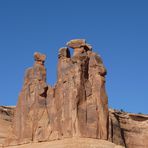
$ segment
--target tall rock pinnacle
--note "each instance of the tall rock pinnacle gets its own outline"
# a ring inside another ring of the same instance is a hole
[[[28,69],[26,73],[23,87],[19,97],[18,103],[16,109],[15,115],[13,123],[13,128],[12,132],[15,138],[14,139],[10,138],[7,141],[8,144],[18,143],[19,144],[28,142],[33,141],[47,141],[73,137],[83,137],[108,140],[108,100],[105,89],[105,80],[106,70],[101,59],[101,57],[92,51],[92,47],[88,44],[82,39],[75,39],[77,40],[72,40],[67,43],[68,47],[64,47],[59,49],[58,62],[58,76],[56,84],[53,88],[46,84],[46,70],[44,64],[46,57],[45,55],[39,53],[35,53],[34,56],[35,63],[33,67]],[[72,56],[70,54],[69,47],[73,48],[74,52]]]
[[[62,119],[62,122],[59,121],[61,130],[62,128],[61,134],[66,137],[67,135],[72,136],[89,137],[101,139],[107,139],[108,135],[107,133],[108,119],[108,101],[107,96],[105,90],[105,81],[106,69],[105,69],[101,59],[96,53],[92,52],[92,47],[85,42],[85,40],[79,39],[75,40],[72,40],[66,45],[74,49],[74,53],[72,57],[66,56],[59,58],[58,69],[58,81],[56,85],[55,91],[56,103],[57,108],[62,110],[57,112],[58,116]],[[59,56],[65,48],[65,53],[69,52],[66,47],[59,51]]]
[[[26,71],[24,82],[22,89],[19,96],[18,102],[16,107],[8,107],[0,106],[0,127],[5,127],[0,129],[0,146],[9,146],[22,144],[36,142],[47,142],[42,144],[48,145],[47,141],[55,141],[54,144],[49,142],[50,147],[59,147],[63,148],[68,147],[100,147],[100,145],[104,147],[114,147],[117,143],[117,147],[136,148],[148,148],[148,115],[127,113],[115,110],[108,110],[108,99],[105,88],[105,77],[107,73],[100,56],[94,52],[91,45],[87,44],[84,39],[75,39],[68,42],[65,47],[60,48],[58,54],[57,81],[53,88],[46,83],[46,69],[44,64],[46,59],[45,55],[38,52],[34,53],[34,65]],[[35,147],[39,144],[29,144],[22,147]],[[70,53],[70,48],[73,48],[73,54]],[[60,146],[56,144],[60,142]],[[109,142],[103,140],[105,140],[111,141]],[[94,146],[95,141],[97,142]],[[104,143],[108,144],[105,146]],[[92,141],[91,143],[87,141]]]
[[[35,53],[34,56],[35,63],[34,66],[28,69],[27,69],[22,90],[19,96],[18,102],[16,108],[15,115],[13,123],[13,133],[16,141],[15,142],[19,143],[23,143],[34,140],[38,131],[37,127],[38,127],[41,121],[40,121],[46,109],[46,96],[48,87],[46,83],[46,70],[44,66],[44,62],[46,58],[46,56],[42,54],[38,53]],[[15,139],[11,139],[11,138],[7,141],[12,140],[12,141]]]

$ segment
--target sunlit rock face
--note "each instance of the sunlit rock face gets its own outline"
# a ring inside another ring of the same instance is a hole
[[[105,77],[107,73],[100,56],[93,52],[92,46],[86,43],[85,39],[76,39],[68,42],[66,47],[59,48],[58,58],[57,75],[57,81],[53,88],[46,83],[46,69],[44,64],[46,59],[45,55],[38,52],[34,53],[34,63],[33,67],[27,69],[26,72],[22,89],[20,93],[16,107],[12,107],[0,106],[0,147],[5,146],[28,147],[51,147],[55,148],[57,147],[62,148],[77,147],[81,148],[86,147],[90,148],[92,147],[96,148],[107,147],[109,148],[122,147],[118,145],[121,145],[126,148],[148,148],[148,115],[132,114],[110,109],[110,112],[108,109],[108,100],[105,88]],[[31,143],[34,142],[36,143],[20,146],[17,146],[21,144]],[[70,48],[73,48],[73,54],[70,53]],[[46,143],[39,143],[37,142],[48,142]]]
[[[108,110],[108,100],[105,88],[105,77],[107,73],[100,56],[93,52],[92,46],[86,43],[85,39],[76,39],[68,42],[66,47],[59,48],[57,72],[57,81],[53,88],[46,83],[46,69],[44,65],[46,59],[45,55],[38,52],[34,53],[34,66],[26,70],[23,87],[22,87],[16,107],[0,107],[0,146],[9,146],[37,142],[44,142],[49,141],[49,145],[52,145],[52,141],[54,140],[53,148],[56,147],[56,140],[60,140],[64,142],[68,137],[68,145],[63,143],[63,148],[70,146],[83,148],[85,144],[89,148],[93,144],[90,144],[88,139],[98,140],[96,147],[100,148],[101,146],[100,140],[107,140],[113,143],[108,143],[110,147],[112,146],[121,145],[127,148],[148,148],[148,116],[144,115],[132,114],[121,112],[114,110]],[[78,139],[84,142],[83,146],[78,144]],[[70,53],[70,48],[73,48],[73,54]],[[42,146],[39,144],[30,146]],[[71,144],[74,138],[75,143]]]
[[[58,79],[56,84],[54,88],[54,93],[52,98],[51,95],[47,95],[47,101],[49,102],[52,100],[54,101],[52,103],[46,103],[49,105],[48,109],[51,114],[50,117],[52,117],[50,123],[52,132],[48,139],[52,139],[50,140],[56,139],[60,139],[68,137],[86,137],[102,139],[108,139],[108,101],[105,89],[105,80],[106,70],[101,59],[97,54],[92,51],[92,47],[85,42],[85,40],[81,40],[73,40],[67,43],[68,47],[74,48],[73,56],[70,57],[70,53],[67,47],[62,48],[59,50],[58,73]]]
[[[139,114],[135,114],[123,112],[118,111],[110,109],[109,114],[109,141],[110,141],[119,145],[123,145],[127,148],[147,148],[148,146],[148,115]]]
[[[9,134],[10,134],[9,131],[11,128],[13,118],[14,114],[14,111],[15,107],[5,106],[0,106],[0,146],[1,148],[4,143]]]
[[[65,138],[76,137],[84,137],[107,140],[108,138],[108,123],[109,119],[108,108],[108,100],[105,89],[105,80],[106,70],[101,59],[101,57],[92,51],[92,47],[88,44],[82,39],[75,39],[77,40],[72,40],[67,43],[67,47],[60,48],[58,56],[57,82],[53,88],[46,84],[46,69],[44,64],[46,57],[45,55],[37,52],[34,55],[34,59],[35,61],[34,66],[28,69],[27,70],[25,75],[24,84],[17,103],[16,109],[13,122],[12,135],[6,141],[7,144],[20,144],[27,143],[33,141],[44,141],[57,140]],[[72,56],[70,56],[69,48],[73,48],[74,52]]]
[[[98,139],[90,138],[72,137],[74,138],[63,138],[63,140],[55,140],[54,143],[50,140],[46,140],[50,142],[48,143],[41,143],[29,144],[20,146],[16,146],[16,148],[25,148],[32,147],[30,148],[37,147],[49,147],[56,148],[58,145],[58,148],[70,148],[68,147],[90,148],[94,147],[97,148],[101,148],[107,146],[110,148],[115,146],[115,147],[119,148],[119,145],[122,145],[123,147],[130,148],[147,148],[148,146],[148,140],[147,142],[148,134],[148,115],[127,113],[111,109],[109,111],[109,132],[108,141],[109,141],[116,144],[117,146],[114,145],[110,143],[107,144],[107,142],[103,143]],[[15,109],[15,107],[12,107],[0,106],[0,147],[2,147],[2,145],[6,144],[6,140],[9,135],[10,138],[10,134],[12,138],[12,134],[10,132],[12,122]],[[19,144],[15,142],[15,143],[11,141],[11,145],[17,145]],[[40,137],[40,142],[45,142],[41,140],[41,138]],[[48,119],[44,115],[44,119]],[[46,129],[46,133],[48,133],[47,128]],[[42,122],[40,125],[44,125]],[[27,142],[25,143],[29,143],[31,142]],[[82,141],[80,140],[83,139]]]
[[[19,96],[18,102],[16,108],[15,115],[14,115],[12,132],[13,136],[9,135],[11,136],[6,140],[6,143],[18,143],[16,144],[26,143],[30,141],[39,140],[40,140],[41,136],[37,134],[39,133],[43,134],[42,135],[43,140],[44,138],[45,126],[48,122],[47,110],[46,105],[46,98],[48,87],[46,83],[46,70],[44,66],[44,64],[46,57],[45,55],[39,53],[35,53],[34,55],[34,59],[35,61],[34,66],[26,70],[26,72],[24,80],[24,84]]]

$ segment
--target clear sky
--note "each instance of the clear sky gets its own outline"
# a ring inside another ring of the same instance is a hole
[[[0,0],[0,105],[15,105],[17,101],[19,93],[22,87],[25,69],[33,65],[33,52],[38,51],[47,54],[46,68],[48,73],[47,78],[48,83],[52,85],[56,82],[56,76],[57,56],[59,48],[65,46],[66,42],[75,38],[83,38],[87,40],[87,42],[93,45],[94,51],[100,54],[108,71],[106,87],[109,99],[109,106],[116,109],[122,109],[129,112],[144,113],[148,113],[148,0]]]

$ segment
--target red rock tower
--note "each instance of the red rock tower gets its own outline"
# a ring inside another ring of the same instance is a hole
[[[33,67],[28,69],[26,73],[23,87],[19,97],[18,103],[16,108],[15,115],[13,123],[13,134],[15,139],[9,138],[8,143],[13,144],[14,143],[20,144],[29,142],[34,141],[45,141],[56,140],[73,137],[84,137],[108,140],[108,100],[105,89],[105,80],[106,70],[101,59],[101,57],[92,51],[92,47],[88,44],[82,39],[75,39],[77,40],[72,40],[67,43],[67,47],[64,47],[59,50],[58,61],[58,76],[56,84],[53,88],[46,84],[46,70],[44,64],[46,57],[45,55],[39,53],[35,53],[34,56],[35,63]],[[74,49],[74,53],[71,57],[70,54],[69,47]]]

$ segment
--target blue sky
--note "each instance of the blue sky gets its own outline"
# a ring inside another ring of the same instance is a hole
[[[17,101],[19,93],[22,87],[25,69],[33,65],[33,52],[38,51],[47,54],[46,68],[48,73],[47,78],[48,83],[52,85],[56,82],[56,78],[57,56],[59,48],[65,46],[66,42],[75,38],[83,38],[87,40],[87,42],[93,45],[94,51],[100,54],[108,71],[106,87],[109,99],[109,106],[116,109],[122,109],[129,112],[144,113],[148,113],[148,46],[148,0],[119,0],[42,0],[0,0],[0,70],[0,105],[15,105]]]

